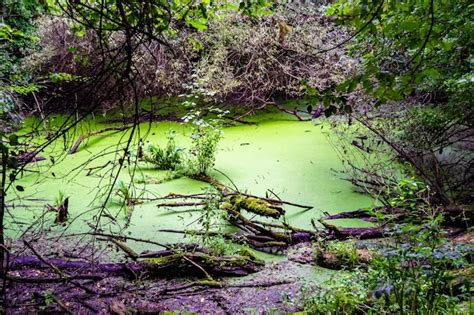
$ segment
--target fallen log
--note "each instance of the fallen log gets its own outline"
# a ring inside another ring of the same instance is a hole
[[[337,227],[334,225],[329,224],[320,219],[319,221],[325,228],[328,232],[328,237],[336,239],[341,240],[349,238],[368,239],[384,237],[384,229],[381,227],[357,228],[347,228]]]
[[[339,255],[336,253],[322,249],[318,249],[315,255],[315,260],[317,265],[326,268],[330,269],[337,270],[348,268],[363,267],[368,265],[373,258],[373,254],[368,250],[356,249],[355,252],[356,258],[349,259],[343,255]]]
[[[226,198],[221,208],[227,210],[231,209],[236,212],[240,212],[240,210],[245,210],[252,213],[262,216],[267,217],[271,217],[277,219],[281,217],[285,212],[283,208],[277,205],[268,202],[260,198],[237,195],[235,194],[227,198]]]
[[[326,215],[320,218],[323,220],[330,220],[339,219],[354,218],[365,219],[372,218],[374,217],[373,212],[365,209],[361,209],[357,210],[351,211],[346,211],[331,215]]]
[[[130,128],[130,126],[124,126],[120,127],[111,127],[95,131],[91,131],[91,132],[81,135],[76,141],[70,149],[69,152],[70,155],[76,153],[79,147],[84,140],[93,136],[95,136],[102,133],[110,131],[124,131]]]
[[[240,244],[245,244],[258,251],[270,253],[276,253],[281,252],[287,249],[289,245],[292,245],[309,241],[317,234],[309,231],[298,231],[282,233],[269,231],[265,233],[246,234],[242,233],[226,233],[214,231],[203,232],[205,231],[188,230],[186,231],[182,230],[162,229],[158,232],[163,232],[183,234],[215,236],[224,238]],[[146,253],[147,257],[150,257],[148,253]],[[141,255],[140,255],[142,257],[146,257]]]
[[[333,215],[327,215],[321,218],[321,220],[329,220],[351,218],[358,218],[367,221],[371,221],[375,220],[375,213],[379,212],[386,216],[384,220],[390,220],[397,219],[397,221],[402,221],[410,217],[412,221],[415,215],[415,219],[422,220],[424,217],[416,217],[417,214],[401,208],[379,207],[372,210],[360,209],[358,210],[341,212]],[[468,208],[458,207],[447,207],[442,209],[442,212],[444,216],[442,225],[446,227],[455,227],[466,228],[474,224],[474,210]]]
[[[37,156],[36,153],[37,152],[25,152],[19,155],[18,154],[17,160],[20,165],[24,165],[26,164],[33,163],[41,161],[47,160],[47,158],[41,156]]]
[[[123,276],[129,278],[135,278],[136,274],[142,272],[146,272],[153,277],[166,276],[174,274],[186,274],[193,273],[202,275],[201,270],[205,270],[206,273],[219,276],[240,276],[249,274],[260,270],[264,263],[258,260],[247,251],[243,252],[239,255],[229,256],[215,256],[208,253],[196,251],[194,252],[185,252],[174,250],[165,250],[161,253],[158,252],[153,254],[153,258],[146,258],[136,262],[118,263],[93,263],[85,261],[75,261],[56,258],[43,261],[36,256],[22,256],[14,258],[10,261],[9,270],[13,271],[26,268],[51,268],[51,266],[59,270],[67,270],[73,272],[80,270],[81,274],[85,275],[92,272],[96,278],[102,273],[109,275]],[[70,277],[80,277],[74,274]]]

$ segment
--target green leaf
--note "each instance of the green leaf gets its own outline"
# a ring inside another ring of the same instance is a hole
[[[327,107],[324,112],[324,113],[326,117],[330,117],[331,116],[337,112],[337,108],[335,106],[331,105],[332,106]]]
[[[412,31],[419,27],[419,23],[415,22],[417,21],[410,20],[406,20],[399,24],[400,29],[406,31]]]
[[[207,19],[205,18],[200,18],[196,20],[190,20],[186,23],[192,27],[200,31],[203,31],[207,29]]]
[[[13,169],[17,169],[19,165],[18,160],[16,157],[9,157],[7,160],[7,166]]]
[[[19,144],[18,140],[18,136],[15,134],[11,134],[9,137],[9,143],[11,146],[15,146]]]

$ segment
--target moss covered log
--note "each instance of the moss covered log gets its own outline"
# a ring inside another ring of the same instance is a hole
[[[277,205],[272,204],[260,198],[244,196],[244,195],[235,194],[225,198],[225,200],[221,207],[222,209],[226,210],[231,209],[236,212],[243,210],[262,216],[267,217],[271,217],[277,219],[281,217],[285,212],[283,208]]]

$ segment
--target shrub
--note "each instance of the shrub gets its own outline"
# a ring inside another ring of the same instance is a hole
[[[303,291],[303,308],[306,313],[311,314],[357,314],[366,313],[368,308],[367,299],[369,291],[366,285],[365,280],[366,276],[362,272],[357,272],[352,274],[346,274],[334,277],[324,282],[320,288],[316,289],[316,293],[306,294]]]
[[[466,249],[449,243],[440,225],[441,216],[431,216],[422,225],[416,225],[405,223],[392,226],[390,230],[391,239],[387,241],[381,252],[372,262],[367,271],[358,271],[348,274],[335,276],[324,283],[316,292],[307,296],[303,302],[303,309],[309,313],[323,314],[460,314],[468,310],[463,310],[462,301],[470,298],[470,282],[464,283],[455,290],[453,286],[455,275],[452,270],[459,270],[466,267]]]
[[[221,131],[210,126],[206,127],[198,127],[192,135],[193,148],[189,151],[192,157],[191,162],[191,172],[198,175],[202,175],[207,174],[214,165],[216,157],[217,149],[218,144],[221,137]]]
[[[317,54],[320,50],[334,45],[347,33],[315,9],[294,7],[292,11],[284,8],[277,10],[273,16],[250,17],[228,12],[221,12],[219,17],[205,30],[198,32],[188,29],[181,30],[176,34],[163,34],[168,45],[152,40],[139,44],[133,55],[134,80],[139,98],[154,96],[175,96],[185,92],[185,87],[195,81],[208,97],[207,101],[257,106],[280,97],[287,98],[301,96],[300,85],[303,80],[321,90],[341,82],[355,70],[356,61],[348,57],[342,48],[332,50],[324,54]],[[65,73],[83,78],[97,77],[106,66],[114,66],[117,60],[123,59],[123,49],[119,49],[125,40],[121,32],[110,32],[106,47],[102,46],[96,32],[83,30],[67,18],[46,16],[37,20],[39,44],[40,50],[30,51],[30,55],[23,64],[23,68],[36,77],[48,77],[50,73]],[[122,106],[132,99],[133,92],[120,77],[108,74],[102,79],[101,88],[91,94],[88,90],[78,89],[78,81],[56,83],[43,80],[42,94],[56,97],[47,103],[51,110],[68,110],[89,108],[92,98],[105,110]],[[292,26],[292,31],[288,33],[283,41],[279,41],[278,25],[282,21]],[[63,91],[75,91],[68,95]]]
[[[213,23],[207,32],[197,35],[197,40],[202,43],[199,49],[200,57],[196,64],[196,74],[199,85],[213,95],[213,100],[249,105],[260,104],[280,98],[289,98],[301,96],[300,86],[303,80],[309,85],[322,90],[341,82],[355,70],[356,61],[348,57],[343,48],[335,49],[323,54],[317,53],[321,49],[333,46],[346,34],[345,30],[337,26],[315,9],[310,7],[289,9],[283,6],[271,16],[263,17],[257,21],[235,15],[230,15]],[[290,25],[291,31],[280,41],[278,27],[280,22]]]

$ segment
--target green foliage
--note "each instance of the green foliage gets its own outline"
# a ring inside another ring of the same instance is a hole
[[[327,14],[336,16],[341,23],[352,26],[357,31],[355,40],[352,44],[352,52],[363,58],[363,67],[360,73],[352,77],[339,87],[339,91],[351,92],[360,84],[366,92],[375,96],[381,104],[387,100],[399,100],[414,90],[445,90],[448,81],[465,79],[469,80],[472,76],[472,39],[474,35],[474,25],[470,17],[474,14],[474,6],[469,0],[453,1],[397,1],[367,0],[345,1],[341,0],[329,8]]]
[[[80,32],[85,28],[98,30],[105,34],[116,30],[129,31],[133,29],[134,34],[142,34],[152,38],[157,34],[163,34],[174,35],[184,25],[199,31],[206,30],[209,20],[227,10],[242,10],[245,14],[254,15],[260,14],[262,9],[269,6],[269,2],[261,0],[243,0],[238,7],[234,1],[216,1],[206,0],[197,2],[190,0],[155,1],[128,1],[125,5],[122,1],[107,0],[102,3],[83,0],[71,2],[62,0],[58,2],[63,10],[67,10],[77,21],[76,29]],[[102,10],[101,5],[108,9]]]
[[[205,203],[202,209],[202,215],[199,217],[198,222],[202,227],[200,235],[195,235],[196,240],[206,248],[210,250],[211,254],[216,256],[236,254],[236,246],[229,241],[225,239],[222,235],[218,233],[221,229],[218,227],[224,220],[226,213],[218,207],[222,199],[222,194],[214,188],[211,187],[204,189],[205,198],[204,201]]]
[[[34,17],[42,11],[42,7],[37,1],[31,0],[22,0],[18,1],[10,0],[2,0],[1,6],[2,8],[2,14],[0,26],[0,78],[8,79],[15,82],[22,79],[25,74],[21,73],[18,68],[18,64],[21,58],[23,58],[25,49],[34,45],[36,38],[34,34],[34,28],[33,21]]]
[[[203,215],[200,217],[199,222],[202,226],[205,233],[205,240],[208,234],[212,227],[216,224],[215,220],[219,218],[219,216],[222,212],[219,207],[220,202],[222,198],[221,194],[217,190],[213,188],[207,188],[205,191],[206,196],[205,200],[205,204],[203,208]]]
[[[193,148],[189,151],[192,157],[191,164],[192,172],[200,175],[207,174],[214,165],[216,157],[218,143],[221,138],[221,130],[213,128],[214,127],[200,127],[196,128],[192,136]]]
[[[175,140],[175,131],[173,130],[169,132],[168,137],[167,136],[168,141],[164,149],[158,146],[150,145],[144,157],[145,161],[153,164],[157,168],[163,170],[167,170],[176,171],[180,167],[183,160],[183,156],[184,152],[183,149],[177,146]]]
[[[2,170],[6,175],[10,182],[8,187],[13,183],[16,178],[18,169],[20,168],[19,155],[17,150],[20,145],[19,139],[18,135],[0,130],[0,154],[1,158]],[[16,189],[21,192],[24,191],[24,187],[17,184]],[[2,193],[6,193],[4,190]],[[7,172],[10,171],[10,173]]]
[[[52,305],[54,303],[55,303],[54,293],[55,293],[53,289],[48,289],[44,291],[43,290],[42,295],[44,303],[44,306],[41,307],[41,309],[45,309]]]
[[[429,205],[430,194],[429,187],[423,183],[412,178],[399,180],[392,185],[387,187],[384,193],[388,196],[389,204],[392,208],[400,208],[415,212]]]
[[[454,277],[452,270],[466,267],[466,261],[465,257],[469,250],[457,245],[450,244],[446,238],[440,224],[442,218],[438,216],[431,216],[422,224],[415,225],[408,223],[394,225],[390,230],[391,239],[386,242],[379,255],[374,258],[367,272],[357,271],[353,273],[332,278],[313,294],[309,294],[304,300],[305,312],[316,314],[463,314],[461,302],[470,298],[470,284],[466,283],[455,292],[452,285]]]
[[[129,221],[133,210],[133,206],[137,203],[137,193],[133,183],[127,183],[121,180],[117,182],[115,192],[118,197],[119,197],[119,201],[121,208],[124,211],[128,221]]]
[[[309,294],[305,289],[303,292],[303,307],[305,312],[309,314],[356,314],[367,313],[367,300],[368,290],[365,281],[365,274],[356,271],[354,274],[346,274],[334,277],[327,281],[314,293]],[[376,313],[376,309],[372,310]]]
[[[60,190],[57,195],[54,202],[55,207],[58,208],[63,204],[66,198],[65,194],[64,192]]]
[[[337,241],[332,241],[327,243],[324,249],[324,252],[335,256],[336,259],[341,262],[343,266],[350,268],[354,267],[354,266],[358,265],[359,261],[359,256],[354,242],[350,241],[343,241],[345,242]]]
[[[175,135],[173,131],[169,134],[167,144],[165,148],[158,147],[153,145],[149,146],[147,151],[143,155],[143,160],[152,164],[158,169],[174,171],[177,174],[190,176],[199,175],[205,175],[210,171],[214,164],[216,156],[218,143],[221,137],[221,130],[213,127],[201,121],[202,126],[197,126],[191,136],[192,140],[192,147],[187,151],[177,146],[174,139]],[[172,175],[171,178],[176,178],[176,175]]]
[[[374,283],[379,285],[376,292],[386,297],[386,305],[392,312],[434,314],[439,312],[450,313],[456,309],[460,301],[457,297],[449,295],[453,291],[449,284],[453,278],[451,272],[451,268],[459,268],[465,264],[461,254],[449,245],[439,224],[441,218],[437,217],[423,225],[413,225],[407,224],[395,226],[391,236],[396,240],[384,249],[382,258],[374,260],[371,278]]]

